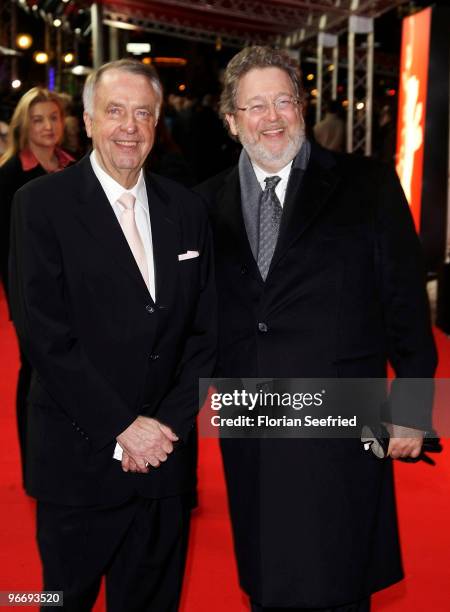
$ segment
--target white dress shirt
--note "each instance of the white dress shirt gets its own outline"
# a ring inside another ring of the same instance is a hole
[[[93,170],[101,185],[120,224],[120,217],[123,209],[117,201],[124,192],[129,192],[136,198],[135,207],[135,218],[138,231],[142,241],[147,260],[149,283],[149,289],[152,299],[156,299],[153,248],[150,216],[146,188],[142,168],[136,184],[130,189],[126,189],[105,172],[100,165],[96,157],[95,150],[93,150],[90,156],[90,160]]]
[[[283,208],[290,173],[293,161],[290,162],[278,172],[268,173],[252,162],[252,163],[256,177],[263,191],[264,191],[266,187],[265,180],[268,177],[275,176],[279,176],[281,180],[280,180],[275,189],[275,192]]]

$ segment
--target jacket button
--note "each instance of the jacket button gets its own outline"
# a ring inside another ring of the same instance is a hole
[[[150,305],[146,305],[146,310],[149,314],[153,314],[155,311],[154,307],[153,307]]]
[[[151,354],[150,357],[151,360],[156,361],[158,358],[159,360],[159,354]]]
[[[248,273],[248,269],[247,266],[243,265],[240,270],[241,274],[244,275]]]
[[[266,323],[262,322],[259,322],[258,325],[258,329],[261,333],[265,333],[268,331],[268,327]]]

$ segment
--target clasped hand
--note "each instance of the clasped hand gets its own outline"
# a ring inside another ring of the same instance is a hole
[[[122,463],[122,469],[126,472],[131,472],[148,473],[150,466],[156,468],[163,462],[167,460],[168,455],[173,452],[174,448],[173,443],[178,440],[178,436],[167,426],[152,418],[140,415],[131,424],[128,428],[118,435],[116,439],[123,450]]]

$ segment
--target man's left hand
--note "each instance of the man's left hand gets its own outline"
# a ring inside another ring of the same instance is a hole
[[[390,436],[390,440],[387,455],[394,459],[411,458],[415,458],[419,457],[422,448],[424,433],[423,431],[398,425],[386,424],[386,428],[388,429]]]

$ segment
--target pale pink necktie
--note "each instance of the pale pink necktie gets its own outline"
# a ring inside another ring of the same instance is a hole
[[[149,281],[147,260],[145,250],[136,224],[134,207],[136,198],[130,192],[124,192],[117,201],[124,209],[121,213],[120,220],[120,224],[136,262],[148,288],[149,286]]]

